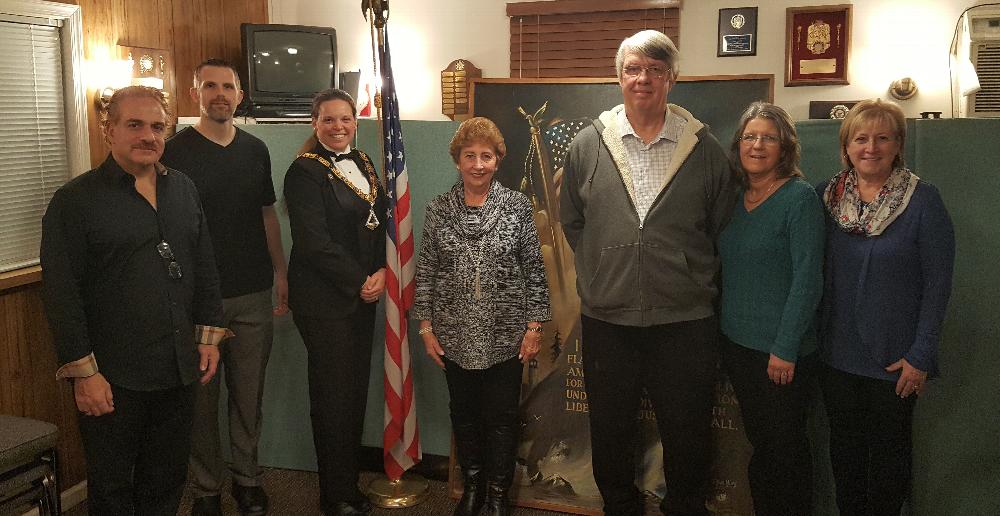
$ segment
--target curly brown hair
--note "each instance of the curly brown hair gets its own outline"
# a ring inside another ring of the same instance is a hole
[[[450,143],[449,151],[454,163],[459,164],[461,149],[477,143],[485,144],[493,147],[498,165],[506,154],[506,148],[503,135],[493,121],[484,117],[473,117],[463,122],[457,130]]]

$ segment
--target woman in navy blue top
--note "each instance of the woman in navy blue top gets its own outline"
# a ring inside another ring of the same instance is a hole
[[[845,515],[897,515],[909,492],[912,464],[912,414],[917,397],[925,387],[927,379],[938,374],[937,355],[940,331],[950,293],[955,249],[953,226],[937,189],[905,168],[902,156],[905,138],[905,118],[899,106],[876,99],[859,102],[848,114],[840,129],[841,148],[846,169],[817,187],[827,210],[827,236],[824,298],[821,306],[820,351],[825,367],[821,379],[830,426],[830,452],[840,512]]]

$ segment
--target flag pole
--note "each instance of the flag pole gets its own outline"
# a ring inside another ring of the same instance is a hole
[[[409,307],[405,289],[412,289],[412,273],[407,277],[413,261],[411,220],[401,224],[397,212],[397,202],[405,203],[405,213],[409,216],[409,192],[402,152],[402,142],[397,120],[390,120],[390,128],[386,129],[384,102],[390,102],[387,116],[398,118],[394,84],[389,86],[389,99],[383,97],[386,82],[393,80],[385,44],[385,25],[389,13],[387,0],[362,0],[362,9],[366,19],[371,12],[370,24],[373,53],[373,65],[391,76],[381,77],[386,73],[375,73],[381,80],[376,90],[374,101],[379,124],[385,190],[390,196],[389,225],[387,229],[386,333],[385,358],[386,368],[384,385],[387,390],[385,409],[386,417],[396,423],[388,402],[388,391],[390,387],[389,363],[396,359],[403,361],[400,368],[405,376],[401,383],[409,382],[410,402],[415,404],[412,394],[412,372],[409,366],[406,311]],[[398,443],[405,443],[401,434],[397,443],[392,437],[395,433],[383,437],[384,445],[383,456],[385,472],[371,481],[367,487],[367,495],[372,504],[384,508],[402,508],[414,506],[424,501],[429,496],[429,484],[422,476],[405,471],[420,459],[419,442],[415,425],[415,405],[410,408],[413,416],[412,427],[406,427],[407,422],[403,422],[402,434],[411,429],[415,441],[410,445],[416,449],[416,458],[404,466],[393,462],[393,475],[388,474],[390,460]],[[402,171],[396,170],[396,158],[391,141],[394,137],[399,139],[399,155]],[[403,189],[403,199],[398,199],[400,185]],[[390,317],[395,318],[395,332],[391,326]],[[403,251],[408,264],[404,266]],[[394,335],[390,344],[390,332]],[[394,433],[400,428],[394,425]],[[392,452],[389,443],[393,439]]]
[[[373,10],[373,13],[369,21],[372,50],[373,78],[378,79],[374,85],[374,93],[372,101],[375,107],[376,117],[378,120],[379,142],[381,143],[384,138],[382,110],[381,83],[379,69],[377,45],[376,32],[376,16],[374,13],[374,7],[366,3],[366,19],[367,17],[367,10]],[[386,160],[384,146],[381,146],[381,162],[383,165],[383,182],[385,178],[384,167]],[[381,26],[378,30],[380,35],[378,39],[381,40]],[[384,19],[382,23],[384,27]]]

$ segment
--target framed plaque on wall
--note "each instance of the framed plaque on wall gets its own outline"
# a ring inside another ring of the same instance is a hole
[[[717,56],[721,57],[738,56],[749,56],[756,55],[757,41],[757,7],[745,7],[741,8],[727,8],[719,9],[718,32],[718,45]]]
[[[852,6],[849,4],[838,5],[786,8],[786,53],[785,86],[849,84],[848,73],[848,64],[851,42],[851,20]]]

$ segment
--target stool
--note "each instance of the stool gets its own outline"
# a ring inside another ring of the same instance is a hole
[[[59,487],[57,477],[57,447],[58,430],[55,425],[37,420],[0,414],[0,515],[21,514],[36,506],[41,515],[61,515]]]

